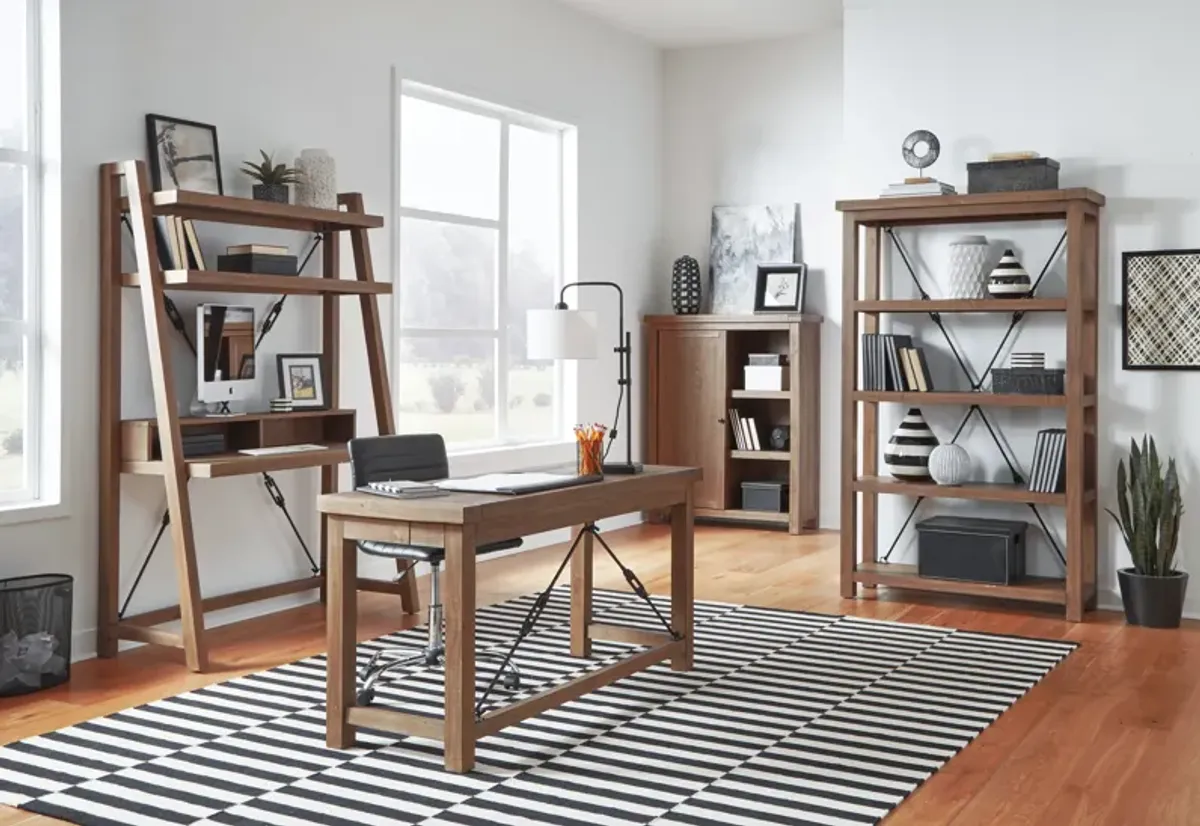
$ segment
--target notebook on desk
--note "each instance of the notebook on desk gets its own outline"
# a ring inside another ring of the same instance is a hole
[[[450,479],[434,483],[440,490],[445,491],[513,495],[534,493],[594,483],[602,480],[601,475],[581,476],[574,474],[568,474],[537,472],[524,472],[520,473],[499,473],[459,479]]]
[[[391,480],[393,481],[372,482],[357,488],[361,492],[396,498],[410,499],[442,496],[447,495],[447,492],[430,483],[404,480]]]

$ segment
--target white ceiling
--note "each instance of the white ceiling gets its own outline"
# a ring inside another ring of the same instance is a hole
[[[667,48],[743,41],[791,35],[835,25],[841,20],[842,0],[561,0],[566,3]]]

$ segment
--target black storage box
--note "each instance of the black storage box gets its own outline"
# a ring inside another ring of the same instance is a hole
[[[742,508],[746,510],[779,513],[788,513],[788,483],[765,481],[763,482],[742,482]]]
[[[1059,163],[1051,158],[1032,158],[1011,160],[968,163],[968,194],[1058,189]]]
[[[1025,577],[1025,537],[1027,526],[1026,522],[947,516],[937,516],[916,524],[918,535],[918,575],[930,578],[988,583],[1002,585],[1013,584]]]
[[[70,675],[71,651],[73,578],[67,575],[54,574],[0,579],[0,697],[14,696],[56,686],[67,681]]]
[[[224,272],[235,272],[270,275],[285,275],[294,276],[298,274],[298,257],[293,255],[278,255],[246,253],[245,254],[225,255],[218,256],[218,270]]]
[[[1065,371],[1061,369],[1021,368],[992,368],[992,393],[1009,394],[1050,395],[1063,395],[1065,391]]]

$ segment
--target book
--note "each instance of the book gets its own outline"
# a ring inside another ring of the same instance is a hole
[[[926,183],[910,183],[891,184],[880,193],[880,198],[923,196],[936,196],[957,194],[955,188],[950,184],[935,181]]]
[[[761,451],[762,447],[760,442],[757,424],[755,419],[752,417],[748,419],[751,442],[751,449],[755,451]]]
[[[744,448],[746,450],[753,450],[749,427],[749,420],[745,417],[739,416],[739,420],[742,431]]]
[[[187,246],[182,226],[182,219],[177,216],[169,216],[172,233],[172,242],[175,252],[175,260],[177,264],[177,269],[189,269],[189,264],[187,250]]]
[[[916,356],[920,370],[921,392],[934,392],[934,386],[923,348],[916,348]]]
[[[425,483],[402,480],[380,482],[371,482],[361,488],[365,492],[400,498],[420,498],[446,495],[446,492],[434,485]]]
[[[1029,476],[1028,489],[1031,492],[1039,492],[1038,486],[1041,468],[1045,452],[1045,444],[1047,437],[1047,431],[1038,431],[1036,438],[1032,464]]]
[[[262,244],[242,244],[238,245],[228,246],[226,250],[226,255],[244,255],[248,254],[265,255],[288,255],[290,250],[286,246]]]
[[[197,270],[204,271],[206,268],[203,256],[195,229],[194,222],[190,219],[185,219],[183,223],[186,237],[191,255]]]
[[[158,215],[153,218],[155,230],[155,237],[161,268],[166,269],[178,269],[174,259],[173,248],[171,244],[167,216]]]
[[[913,343],[910,335],[904,335],[888,334],[887,340],[889,367],[893,388],[896,392],[904,392],[911,389],[907,386],[903,369],[900,358],[899,351],[903,348],[911,347]]]
[[[728,420],[733,433],[735,447],[739,450],[744,450],[740,421],[736,410],[732,408],[729,411],[729,416]]]
[[[1058,493],[1065,489],[1065,469],[1066,431],[1059,429],[1054,436],[1054,449],[1052,466],[1048,478],[1046,492],[1053,493]]]
[[[900,350],[901,361],[904,372],[906,383],[910,391],[919,391],[919,385],[914,367],[913,359],[914,349],[910,347],[905,347]]]
[[[1029,160],[1036,159],[1040,157],[1039,153],[1032,151],[1013,151],[1011,152],[993,152],[988,154],[987,161],[989,162],[1023,160]]]

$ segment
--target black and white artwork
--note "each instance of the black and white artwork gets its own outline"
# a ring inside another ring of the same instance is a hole
[[[1123,367],[1132,370],[1200,370],[1200,249],[1132,252],[1123,253]]]
[[[757,268],[754,313],[795,313],[804,311],[804,297],[806,289],[807,269],[805,264],[759,264]]]
[[[797,206],[793,204],[770,206],[721,206],[713,208],[710,241],[711,312],[715,314],[748,314],[754,311],[758,264],[765,262],[791,262],[795,260]]]
[[[146,118],[151,177],[154,190],[175,189],[221,195],[223,191],[216,128],[211,125],[149,113]]]

